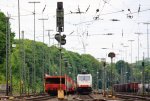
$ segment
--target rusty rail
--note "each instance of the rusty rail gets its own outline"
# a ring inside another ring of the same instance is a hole
[[[132,95],[122,94],[116,94],[117,97],[125,99],[132,99],[130,98],[135,99],[140,99],[146,101],[150,101],[150,97],[145,97],[136,95]]]

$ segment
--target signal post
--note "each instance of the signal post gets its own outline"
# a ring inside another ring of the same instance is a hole
[[[58,41],[60,50],[60,58],[59,56],[60,60],[59,59],[60,63],[60,87],[58,91],[58,99],[64,99],[64,91],[62,89],[61,85],[62,79],[61,81],[62,71],[62,66],[61,59],[62,61],[61,50],[62,50],[61,45],[65,45],[66,43],[66,38],[65,40],[66,36],[67,35],[61,35],[61,32],[65,31],[64,30],[64,15],[63,2],[57,2],[56,17],[56,31],[58,32],[60,32],[55,35],[55,39]]]
[[[105,90],[106,86],[104,85],[106,84],[105,81],[106,83],[105,76],[105,72],[106,60],[105,58],[101,58],[101,59],[103,66],[103,97],[106,97],[106,93]]]
[[[112,68],[113,58],[115,57],[115,53],[114,52],[110,52],[108,55],[109,58],[110,56],[111,60],[111,95],[109,96],[113,97],[113,82],[112,75],[113,77]]]

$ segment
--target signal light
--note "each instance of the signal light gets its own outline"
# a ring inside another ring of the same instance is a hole
[[[64,30],[64,15],[63,2],[57,2],[56,16],[56,28],[57,32],[63,32]]]
[[[57,9],[62,10],[63,8],[63,2],[57,2]]]
[[[142,64],[143,68],[145,65],[143,61]]]
[[[61,35],[60,34],[56,34],[55,37],[55,38],[59,43],[60,41],[60,37]]]
[[[56,40],[60,43],[62,44],[60,45],[65,45],[66,43],[66,38],[65,40],[66,36],[67,35],[63,35],[61,36],[60,34],[56,34],[55,37]]]
[[[103,62],[103,66],[105,67],[106,66],[106,62]]]
[[[66,36],[67,35],[62,35],[61,38],[61,45],[65,45],[66,43],[66,38],[65,40]]]

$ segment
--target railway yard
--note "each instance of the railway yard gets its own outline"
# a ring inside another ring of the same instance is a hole
[[[149,48],[150,40],[149,42],[150,8],[150,0],[41,0],[37,1],[31,0],[0,0],[0,101],[150,101],[150,52]]]

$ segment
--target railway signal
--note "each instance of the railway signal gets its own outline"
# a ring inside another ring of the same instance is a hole
[[[62,35],[61,38],[61,45],[65,45],[66,43],[66,38],[65,40],[66,36],[67,35]]]
[[[108,55],[108,57],[112,58],[115,57],[115,53],[114,52],[110,52]]]
[[[66,36],[67,35],[63,35],[57,34],[56,33],[55,38],[61,45],[65,45],[66,43],[66,38],[65,40]]]
[[[56,16],[56,28],[57,32],[63,32],[64,30],[64,15],[63,2],[57,2]]]
[[[61,32],[65,31],[64,30],[64,15],[63,2],[57,2],[56,17],[56,31],[60,33],[58,34],[57,35],[56,33],[55,38],[58,42],[59,44],[60,42],[60,62],[59,60],[60,64],[59,63],[60,67],[60,75],[61,77],[62,75],[62,66],[61,59],[62,61],[61,50],[61,45],[65,45],[66,44],[66,40],[65,39],[66,35],[61,35]],[[61,86],[62,80],[60,76],[60,87],[59,86],[60,89],[58,91],[58,98],[60,99],[64,99],[64,91],[63,91]]]
[[[111,97],[113,97],[113,82],[112,75],[113,77],[112,72],[112,68],[113,58],[115,57],[115,53],[114,52],[110,52],[108,55],[109,58],[110,56],[111,60]]]
[[[105,86],[105,81],[106,83],[105,78],[105,70],[106,62],[106,58],[101,58],[101,60],[103,64],[103,87],[104,93],[103,91],[103,96],[106,97]]]
[[[61,35],[59,34],[55,34],[55,38],[60,44],[60,40],[61,36],[60,38]]]

